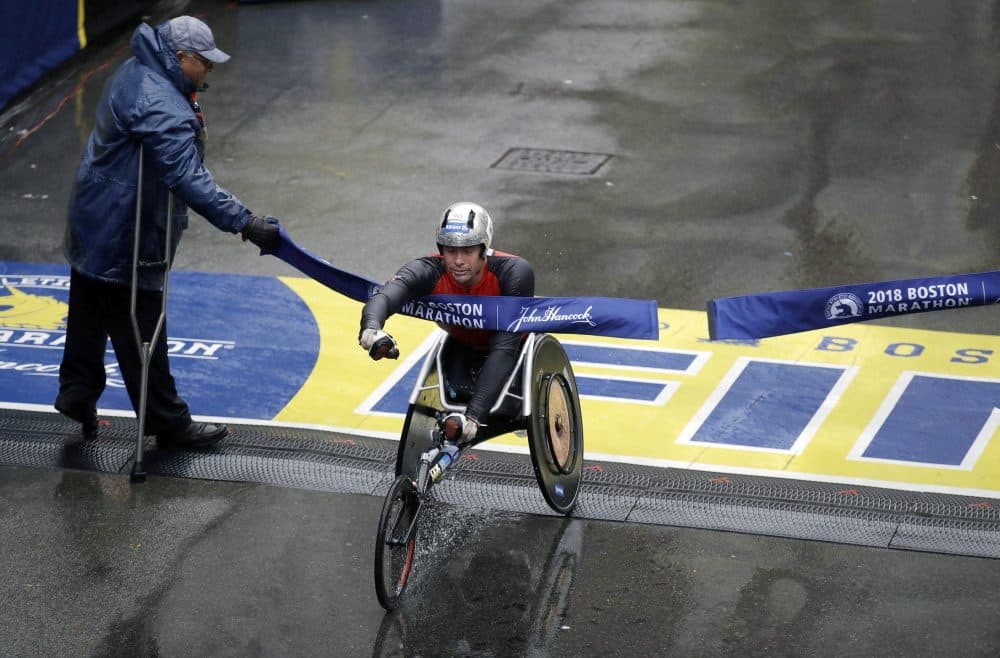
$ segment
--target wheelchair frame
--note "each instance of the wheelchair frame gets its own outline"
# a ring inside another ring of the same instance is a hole
[[[567,515],[575,505],[581,479],[583,455],[583,427],[576,382],[570,362],[558,340],[551,335],[529,333],[523,343],[514,368],[504,385],[503,392],[491,408],[490,417],[467,447],[513,431],[527,430],[533,468],[537,481],[546,501],[553,510]],[[446,393],[442,353],[449,336],[445,331],[438,330],[439,335],[424,359],[411,395],[398,449],[395,473],[415,477],[420,457],[431,445],[431,434],[441,413],[464,413],[466,406],[450,401]],[[569,417],[568,440],[562,439],[567,455],[559,460],[553,441],[548,405],[551,389],[554,381],[559,382],[564,409]],[[512,400],[518,403],[519,413],[509,420],[494,415]]]

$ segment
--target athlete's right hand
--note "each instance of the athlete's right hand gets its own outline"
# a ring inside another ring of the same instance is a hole
[[[468,442],[474,439],[478,433],[480,426],[479,421],[473,418],[460,413],[451,413],[442,422],[441,426],[446,440],[458,443],[459,441]]]
[[[399,355],[398,345],[391,335],[381,330],[373,329],[363,329],[359,337],[359,345],[368,352],[370,357],[374,360],[379,360],[383,358],[397,359]]]

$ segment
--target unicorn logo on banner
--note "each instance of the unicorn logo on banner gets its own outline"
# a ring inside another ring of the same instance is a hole
[[[6,289],[10,294],[0,296],[0,326],[22,329],[33,329],[64,330],[68,309],[67,304],[52,297],[27,294],[11,286],[0,286],[0,289]]]
[[[830,298],[825,307],[825,317],[830,320],[857,318],[863,314],[862,300],[852,293],[840,293]]]

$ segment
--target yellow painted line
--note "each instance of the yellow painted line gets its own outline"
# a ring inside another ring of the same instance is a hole
[[[742,472],[937,491],[1000,495],[1000,431],[986,438],[985,448],[969,470],[851,458],[851,453],[899,379],[912,371],[944,377],[1000,380],[1000,337],[893,328],[860,323],[761,341],[758,345],[708,342],[705,312],[659,309],[662,332],[657,342],[560,335],[565,342],[619,345],[628,348],[707,354],[691,372],[672,372],[591,364],[575,366],[576,374],[664,382],[675,388],[662,404],[633,404],[610,400],[582,398],[588,458],[699,469]],[[386,327],[400,343],[401,360],[373,362],[356,343],[361,305],[334,293],[309,279],[281,278],[310,308],[320,329],[320,351],[313,372],[301,390],[279,414],[275,421],[344,428],[379,436],[399,436],[402,416],[365,413],[362,409],[378,390],[404,372],[435,327],[422,320],[393,316]],[[828,409],[824,409],[810,439],[797,451],[772,451],[677,441],[686,434],[737,364],[748,359],[828,366],[849,373]],[[523,451],[525,440],[511,436],[491,440],[491,448]]]
[[[77,22],[78,36],[80,47],[81,50],[87,46],[87,38],[85,28],[85,0],[78,0]]]
[[[357,343],[362,305],[333,292],[309,278],[280,278],[307,303],[317,322],[320,336],[319,353],[313,371],[299,392],[274,419],[280,421],[352,428],[369,432],[389,433],[398,437],[402,424],[400,418],[361,414],[354,412],[379,384],[391,374],[401,363],[389,360],[373,362]],[[433,326],[425,321],[398,316],[390,320],[392,334],[399,344],[402,355],[400,361],[405,362],[431,331]]]

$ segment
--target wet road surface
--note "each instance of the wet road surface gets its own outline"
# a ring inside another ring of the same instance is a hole
[[[538,273],[539,294],[632,296],[656,299],[662,307],[701,309],[710,297],[995,269],[1000,239],[992,181],[1000,175],[995,4],[960,2],[655,2],[618,5],[564,0],[513,3],[418,1],[412,2],[277,2],[235,7],[217,2],[193,2],[187,11],[204,14],[234,58],[214,72],[201,99],[209,123],[208,161],[218,180],[255,210],[279,216],[296,240],[352,271],[383,279],[420,249],[432,248],[429,221],[457,198],[476,198],[495,214],[498,246],[529,258]],[[11,153],[13,134],[34,128],[81,77],[75,76],[31,110],[7,119],[2,143],[5,221],[11,228],[0,256],[57,261],[70,182],[108,66],[86,80],[59,114]],[[175,265],[199,270],[288,274],[288,267],[273,259],[251,258],[206,222],[193,222]],[[490,166],[515,147],[613,155],[594,175],[548,174]],[[906,326],[992,334],[996,314],[974,309],[911,317]],[[85,53],[78,74],[121,61],[125,35]]]
[[[208,163],[218,179],[254,209],[279,216],[296,240],[343,267],[380,280],[431,245],[432,219],[459,197],[482,201],[497,219],[497,247],[526,256],[536,267],[539,294],[648,296],[664,307],[701,309],[710,297],[997,268],[998,79],[996,3],[919,2],[442,2],[409,2],[288,2],[236,7],[219,2],[191,2],[187,13],[205,13],[232,62],[217,69],[202,100],[209,122]],[[445,508],[418,558],[423,566],[399,618],[383,617],[371,585],[372,538],[380,499],[233,483],[155,478],[134,487],[122,476],[4,467],[0,471],[1,552],[8,572],[0,602],[0,636],[9,655],[564,655],[997,655],[1000,651],[999,564],[995,561],[712,532]],[[0,153],[0,260],[59,263],[69,186],[105,76],[124,58],[125,32],[89,50],[4,122]],[[292,271],[195,218],[180,248],[177,269],[286,275]],[[594,175],[545,174],[491,167],[514,146],[613,155]],[[996,312],[984,308],[907,317],[904,326],[995,334]]]
[[[182,656],[428,656],[731,655],[834,656],[995,655],[1000,643],[1000,607],[995,602],[1000,573],[994,560],[904,552],[689,529],[519,515],[439,504],[424,520],[413,581],[398,615],[384,615],[374,596],[371,572],[374,526],[382,502],[379,498],[237,483],[154,477],[135,487],[121,475],[0,467],[0,518],[5,532],[0,554],[7,569],[0,622],[5,655]]]

